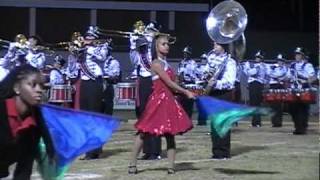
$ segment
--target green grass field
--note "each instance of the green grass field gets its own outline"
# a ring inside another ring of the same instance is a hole
[[[238,127],[234,127],[232,131],[232,158],[228,160],[211,160],[211,145],[210,136],[208,135],[209,129],[207,126],[195,126],[194,129],[183,135],[176,137],[177,145],[177,156],[176,166],[177,172],[173,175],[167,175],[166,169],[167,165],[165,138],[162,142],[163,156],[163,160],[144,161],[142,160],[138,161],[138,167],[139,173],[136,175],[128,175],[127,169],[135,132],[133,126],[134,120],[123,121],[120,128],[113,136],[110,142],[104,146],[104,150],[101,159],[86,161],[76,160],[67,174],[65,179],[75,180],[80,179],[115,180],[162,180],[166,179],[185,180],[207,180],[211,179],[222,180],[319,180],[319,133],[318,129],[319,125],[318,117],[311,117],[308,133],[307,135],[292,135],[293,125],[288,116],[285,116],[284,127],[280,128],[271,128],[269,119],[265,117],[261,128],[255,128],[249,127],[251,121],[241,121]],[[128,118],[134,117],[129,113],[117,112],[116,115]],[[35,169],[32,179],[40,179]]]
[[[238,180],[284,180],[288,179],[293,180],[319,180],[319,133],[318,129],[319,123],[316,117],[312,117],[309,126],[309,130],[307,135],[292,135],[293,124],[287,115],[285,120],[284,127],[280,128],[271,128],[268,118],[263,119],[263,126],[260,128],[255,128],[249,127],[249,121],[241,121],[238,127],[233,128],[232,135],[232,158],[229,160],[214,160],[210,159],[211,153],[211,144],[210,137],[207,133],[209,129],[207,126],[197,126],[192,130],[184,135],[176,137],[177,145],[177,173],[174,175],[167,175],[166,171],[167,163],[165,147],[166,146],[164,137],[162,145],[164,159],[151,161],[138,161],[139,174],[135,175],[127,175],[127,169],[135,132],[133,125],[134,121],[123,122],[119,131],[115,133],[112,139],[104,148],[104,152],[101,159],[89,161],[76,161],[72,167],[69,173],[79,174],[79,179],[135,179],[139,180],[144,179],[154,179],[203,180],[209,179]],[[81,177],[86,174],[91,174],[92,177]],[[71,174],[69,179],[76,178],[75,174],[72,178]]]

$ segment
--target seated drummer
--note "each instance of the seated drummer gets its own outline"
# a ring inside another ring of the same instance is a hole
[[[187,46],[183,49],[183,58],[181,62],[179,63],[178,70],[179,84],[184,87],[188,89],[187,85],[190,85],[196,87],[195,80],[196,82],[196,72],[197,64],[192,58],[191,60],[192,51],[191,47]],[[187,97],[183,95],[179,96],[179,101],[183,108],[191,119],[192,118],[193,106],[194,100]]]
[[[268,66],[267,67],[267,73],[266,73],[268,81],[269,87],[271,89],[284,89],[284,81],[286,80],[287,76],[288,69],[285,65],[284,63],[285,59],[282,54],[278,54],[276,58],[276,62]],[[282,127],[282,115],[283,111],[282,106],[282,102],[274,102],[269,105],[272,109],[273,109],[274,113],[271,118],[272,127]]]

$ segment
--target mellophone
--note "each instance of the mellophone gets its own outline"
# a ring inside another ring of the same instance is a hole
[[[288,103],[299,102],[305,103],[312,104],[316,103],[317,93],[318,92],[316,88],[311,88],[293,89],[289,88],[287,89],[270,89],[264,90],[263,94],[263,98],[264,102],[269,103],[275,103],[284,102]]]

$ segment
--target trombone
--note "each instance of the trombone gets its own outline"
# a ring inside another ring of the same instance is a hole
[[[169,40],[169,44],[174,44],[176,41],[176,37],[169,34],[158,32],[149,32],[145,30],[143,31],[139,31],[136,29],[135,28],[134,32],[129,32],[116,30],[112,30],[102,29],[97,27],[93,27],[94,31],[98,34],[111,37],[132,38],[130,37],[135,36],[149,36],[153,37],[160,36],[167,36]]]

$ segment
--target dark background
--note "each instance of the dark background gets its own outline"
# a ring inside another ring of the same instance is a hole
[[[312,63],[317,65],[319,60],[318,52],[318,14],[319,2],[315,0],[237,0],[243,5],[247,12],[248,16],[248,24],[245,33],[247,41],[247,50],[246,57],[251,58],[257,49],[261,49],[266,52],[267,58],[272,59],[280,52],[286,54],[290,60],[293,56],[293,50],[298,46],[303,46],[309,51]],[[168,31],[168,12],[164,11],[157,11],[157,22],[163,25],[162,31],[169,33],[177,37],[177,43],[171,47],[170,58],[177,58],[182,56],[181,51],[185,45],[190,45],[193,49],[193,57],[198,58],[202,53],[211,50],[211,40],[208,36],[205,26],[205,21],[211,8],[221,1],[211,0],[212,1],[200,0],[154,0],[145,2],[205,3],[211,5],[207,12],[175,12],[175,31]],[[68,41],[72,32],[76,31],[85,32],[90,22],[90,10],[86,9],[59,9],[37,8],[36,12],[37,22],[36,32],[45,42],[52,43],[62,41]],[[132,24],[138,20],[142,20],[147,23],[149,22],[150,11],[108,10],[97,10],[97,26],[108,29],[127,31],[132,31]],[[28,35],[29,27],[28,23],[29,13],[28,8],[4,7],[0,7],[0,18],[1,22],[0,33],[0,39],[12,40],[16,34],[21,33]],[[120,52],[128,52],[129,43],[128,39],[114,38],[115,51]],[[134,2],[144,2],[142,1],[131,1]]]

